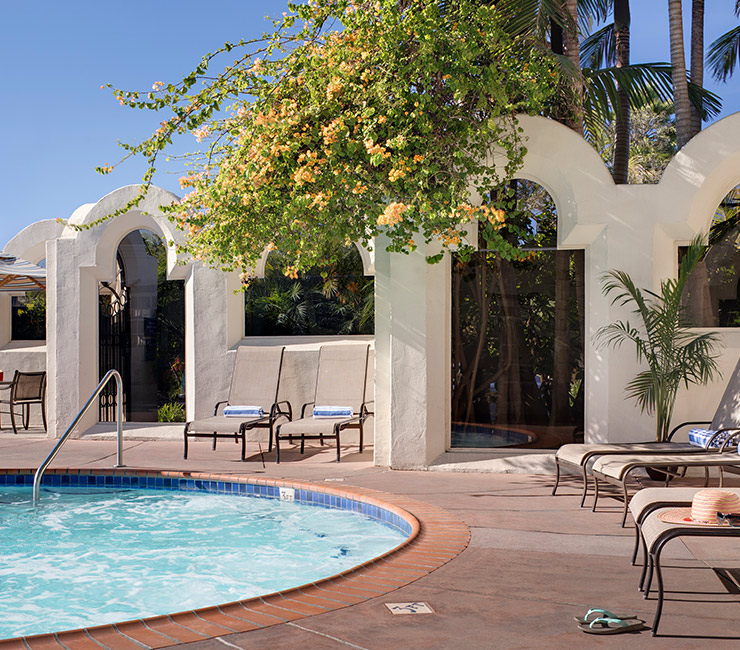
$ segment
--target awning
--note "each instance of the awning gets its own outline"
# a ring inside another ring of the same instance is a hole
[[[45,290],[46,286],[46,269],[26,261],[4,253],[0,252],[0,291],[5,292],[13,292],[36,291]]]

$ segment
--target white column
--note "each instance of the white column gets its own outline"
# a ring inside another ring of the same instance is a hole
[[[450,397],[450,329],[449,310],[450,270],[449,255],[439,264],[431,265],[426,262],[426,246],[409,255],[385,253],[382,242],[378,242],[376,258],[376,464],[408,469],[425,467],[437,456],[446,450],[449,427]]]
[[[185,281],[185,349],[186,371],[186,407],[188,420],[212,415],[215,402],[227,399],[232,361],[229,354],[227,318],[229,296],[234,297],[228,290],[227,277],[223,272],[195,263]]]
[[[48,427],[50,437],[59,437],[64,433],[98,384],[97,352],[98,336],[98,300],[97,281],[89,269],[78,267],[76,240],[70,239],[49,240],[47,247],[47,392]],[[83,431],[98,421],[98,412],[96,406],[92,406],[78,426],[78,431]]]

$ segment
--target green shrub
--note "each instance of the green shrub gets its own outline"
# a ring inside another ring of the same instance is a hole
[[[185,422],[186,418],[186,414],[184,405],[178,402],[170,402],[162,405],[158,410],[158,422]]]

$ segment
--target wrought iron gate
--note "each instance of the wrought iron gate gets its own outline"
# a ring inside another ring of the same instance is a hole
[[[101,379],[109,369],[115,369],[121,374],[123,381],[124,402],[123,409],[125,419],[129,420],[130,410],[127,397],[130,393],[130,314],[128,306],[128,289],[123,282],[119,281],[116,287],[107,283],[102,283],[104,288],[99,297],[99,374]],[[99,421],[110,422],[115,420],[116,404],[116,394],[115,385],[109,384],[99,396]],[[119,259],[119,280],[123,278],[122,267]]]

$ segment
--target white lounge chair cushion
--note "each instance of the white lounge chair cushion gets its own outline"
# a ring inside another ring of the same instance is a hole
[[[227,417],[261,417],[265,414],[261,406],[242,405],[229,405],[225,407],[224,406],[223,415]]]
[[[351,417],[353,414],[353,408],[350,406],[314,406],[313,411],[313,418],[334,418]]]

